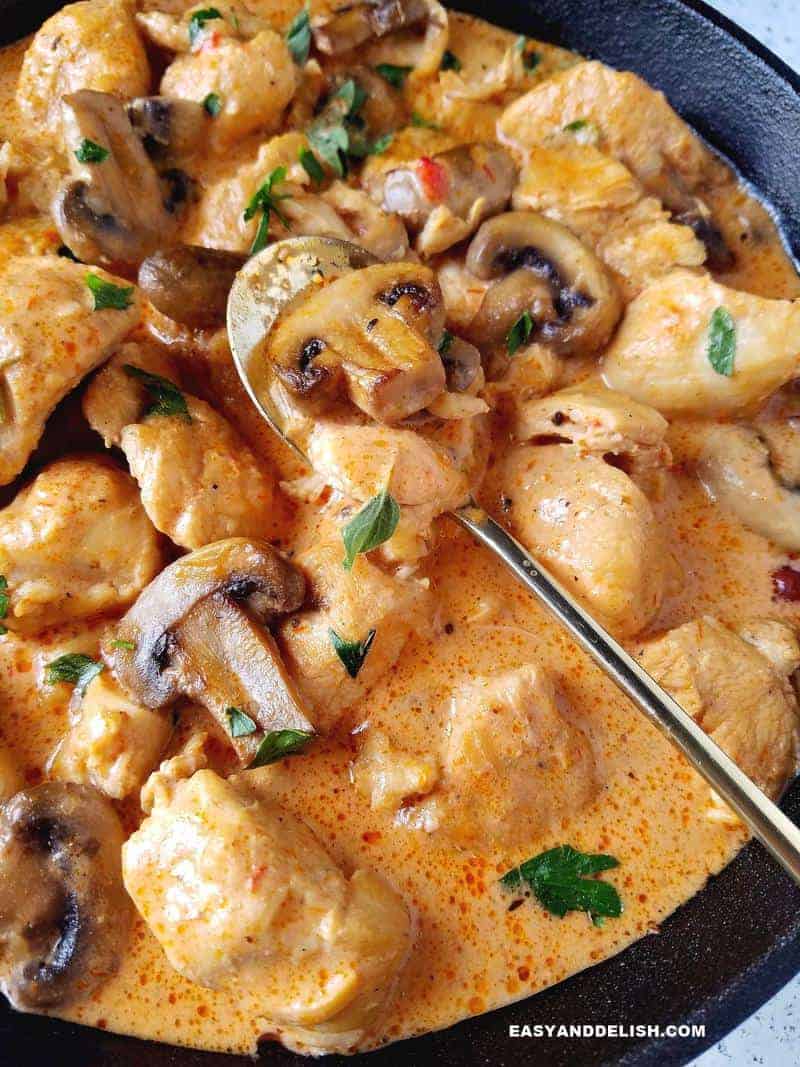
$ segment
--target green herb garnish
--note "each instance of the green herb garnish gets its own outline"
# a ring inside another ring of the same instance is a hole
[[[343,565],[346,570],[350,571],[357,555],[371,551],[391,538],[395,531],[400,517],[400,508],[394,498],[384,489],[367,503],[343,529],[343,538],[346,554]]]
[[[7,578],[3,575],[0,575],[0,619],[6,619],[10,601],[9,599]],[[8,631],[5,625],[0,624],[0,635],[5,635]]]
[[[89,139],[83,139],[80,145],[74,154],[78,161],[84,163],[99,163],[104,161],[109,155],[109,150]]]
[[[516,321],[509,332],[506,339],[508,356],[513,356],[518,350],[522,346],[528,342],[533,331],[534,323],[532,316],[528,311],[524,311]]]
[[[340,177],[344,177],[348,171],[347,156],[351,155],[362,158],[369,153],[369,147],[360,132],[364,122],[358,114],[366,99],[366,92],[352,79],[347,79],[329,99],[323,111],[307,131],[308,140],[315,153]]]
[[[440,66],[440,71],[445,71],[450,70],[458,72],[462,69],[462,63],[455,53],[448,49],[443,54]]]
[[[441,357],[445,357],[449,351],[455,339],[453,334],[446,330],[445,329],[437,345],[437,351]]]
[[[207,94],[202,103],[204,110],[212,117],[218,117],[222,108],[222,101],[220,95],[214,92],[211,92]]]
[[[104,663],[96,661],[87,655],[79,653],[69,653],[61,656],[46,666],[45,680],[49,684],[66,683],[75,685],[77,691],[82,694],[92,680],[104,670]]]
[[[735,323],[729,311],[724,307],[720,306],[715,309],[711,317],[708,338],[708,359],[714,369],[718,374],[731,377],[733,373],[736,348],[736,328]]]
[[[376,629],[371,629],[363,641],[347,642],[333,628],[329,628],[330,640],[337,655],[351,678],[355,679],[360,671],[376,635]]]
[[[379,155],[384,153],[392,143],[394,139],[394,133],[388,133],[376,139],[368,148],[366,153],[369,155]]]
[[[260,743],[253,760],[249,766],[252,769],[274,763],[287,756],[301,753],[314,735],[310,732],[289,729],[269,732]]]
[[[623,910],[621,898],[613,884],[588,877],[619,866],[619,861],[610,855],[582,853],[568,845],[562,845],[539,854],[506,873],[500,881],[509,890],[529,886],[538,900],[549,912],[561,917],[574,910],[587,912],[595,926],[601,926],[605,917],[619,917]]]
[[[413,69],[411,66],[400,66],[388,63],[380,63],[374,67],[377,74],[381,77],[389,84],[397,89],[402,89],[405,83],[406,79]]]
[[[232,738],[236,738],[249,735],[256,732],[258,728],[254,720],[241,709],[237,707],[231,706],[226,709],[225,713],[228,720],[230,733]]]
[[[145,411],[144,416],[179,416],[189,423],[193,422],[183,393],[174,383],[167,379],[130,364],[124,364],[123,369],[128,376],[140,380],[149,393],[153,404]]]
[[[190,46],[194,46],[207,21],[224,18],[218,9],[211,7],[193,12],[189,22],[188,33]]]
[[[278,202],[290,198],[290,194],[280,194],[273,191],[273,187],[279,184],[285,180],[287,173],[286,167],[282,166],[272,171],[265,181],[255,192],[248,203],[243,215],[244,221],[249,221],[260,211],[261,215],[253,242],[249,253],[254,255],[263,249],[268,244],[270,214],[274,213],[284,226],[288,229],[290,224],[288,220],[278,207]]]
[[[418,128],[425,128],[433,130],[440,130],[441,127],[434,122],[426,118],[414,110],[411,116],[411,126]]]
[[[311,40],[311,31],[308,5],[296,15],[290,24],[286,33],[286,42],[293,59],[297,65],[302,66],[307,62],[310,50]]]
[[[523,66],[528,72],[532,71],[538,66],[541,61],[541,57],[538,53],[527,51],[528,39],[524,36],[519,36],[515,42],[514,47],[521,55]]]
[[[318,187],[322,185],[325,179],[325,172],[311,150],[305,147],[300,150],[299,157],[299,161],[308,175],[314,185]]]
[[[86,276],[86,283],[94,298],[93,310],[97,311],[107,309],[124,310],[131,306],[134,287],[121,287],[105,280],[90,271]]]
[[[120,650],[135,651],[136,647],[135,643],[133,641],[120,639],[116,639],[109,642],[109,647],[116,650]]]

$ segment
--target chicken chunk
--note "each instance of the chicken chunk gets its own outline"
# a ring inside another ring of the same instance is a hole
[[[52,410],[89,372],[99,365],[138,323],[141,312],[140,300],[131,289],[129,307],[96,310],[87,279],[94,275],[106,282],[112,280],[109,275],[54,256],[23,256],[7,259],[0,270],[0,449],[0,484],[6,484],[19,474],[37,444]]]
[[[274,132],[280,125],[284,110],[291,100],[297,85],[296,67],[284,40],[277,33],[268,30],[260,33],[250,41],[242,42],[226,37],[207,42],[200,51],[176,57],[165,72],[160,85],[160,93],[167,97],[202,102],[209,93],[216,93],[221,101],[221,109],[215,118],[208,142],[213,151],[224,151],[232,144],[257,130],[267,133]]]
[[[639,656],[645,669],[670,692],[681,705],[760,788],[773,799],[777,797],[796,768],[798,747],[798,709],[794,693],[785,673],[786,661],[765,655],[760,649],[714,618],[703,617],[672,630],[643,647]],[[734,817],[713,797],[709,818],[726,820]]]
[[[260,462],[225,418],[203,401],[185,394],[186,414],[146,414],[146,392],[139,381],[126,374],[124,366],[133,366],[166,377],[170,372],[162,355],[136,345],[128,345],[118,354],[90,385],[83,407],[90,424],[105,436],[107,443],[119,444],[140,487],[143,506],[155,527],[181,547],[192,549],[232,536],[261,536],[270,530],[276,490],[272,475],[264,462]],[[120,427],[121,418],[131,419]]]
[[[136,704],[124,694],[109,672],[105,671],[93,679],[86,690],[78,710],[78,716],[57,749],[50,770],[55,777],[74,782],[91,785],[112,798],[123,799],[139,790],[157,763],[168,741],[172,728],[170,715]]]
[[[357,789],[369,800],[371,809],[375,811],[396,811],[406,798],[422,796],[431,792],[439,778],[438,761],[433,754],[417,755],[399,748],[382,730],[370,728],[366,741],[353,765],[353,779]]]
[[[411,923],[401,897],[380,878],[362,868],[347,879],[304,823],[269,800],[261,798],[245,776],[225,781],[209,770],[201,770],[175,787],[168,804],[158,805],[123,847],[123,873],[127,891],[160,943],[172,967],[192,981],[210,988],[243,986],[256,991],[265,1013],[284,1041],[309,1051],[345,1051],[377,1021],[407,954],[411,940]]]
[[[496,473],[501,495],[511,502],[506,513],[513,532],[616,635],[626,637],[640,631],[654,618],[663,597],[665,582],[664,563],[665,551],[650,501],[627,474],[592,454],[583,454],[580,448],[570,445],[519,446],[508,453]]]
[[[566,812],[574,814],[592,799],[600,785],[591,745],[582,731],[559,707],[553,681],[541,667],[533,664],[467,682],[453,695],[443,756],[441,781],[434,795],[417,808],[423,825],[438,827],[465,847],[483,846],[487,841],[504,842],[538,836]]]
[[[678,269],[647,287],[628,309],[621,326],[607,351],[602,373],[606,384],[668,414],[720,415],[737,413],[756,404],[800,373],[800,301],[772,300],[724,287],[708,276]],[[721,307],[734,320],[733,362],[728,371],[715,369],[710,357],[710,337],[712,319]]]
[[[17,105],[29,131],[47,138],[56,145],[61,145],[61,98],[84,88],[110,93],[123,100],[145,94],[149,90],[150,72],[146,54],[135,25],[133,14],[135,5],[131,0],[82,0],[64,7],[44,22],[26,51],[17,88]]]
[[[426,582],[388,575],[363,555],[356,559],[351,572],[343,569],[344,547],[337,530],[332,537],[323,535],[317,542],[297,555],[293,562],[306,573],[311,588],[310,607],[294,614],[280,626],[279,642],[286,664],[314,712],[312,718],[320,732],[329,732],[341,716],[341,712],[360,698],[394,665],[410,635],[421,627],[432,611]],[[347,641],[364,641],[372,629],[376,633],[356,679],[347,673],[332,643],[331,630]]]
[[[121,609],[130,604],[160,569],[163,561],[160,540],[142,508],[136,485],[128,475],[103,458],[65,458],[50,465],[0,513],[0,572],[6,577],[9,608],[3,623],[12,631],[33,632],[69,620]]]

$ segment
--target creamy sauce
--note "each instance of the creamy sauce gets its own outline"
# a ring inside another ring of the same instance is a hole
[[[321,841],[347,870],[363,865],[381,873],[401,894],[419,922],[415,945],[383,1027],[369,1043],[378,1044],[435,1029],[529,995],[615,954],[640,937],[657,934],[659,924],[732,858],[748,837],[742,827],[708,820],[708,789],[695,773],[493,559],[448,519],[439,519],[439,547],[422,566],[435,596],[436,616],[421,622],[394,669],[348,712],[336,737],[319,743],[308,757],[254,772],[267,790],[310,824]],[[577,814],[567,812],[541,836],[473,854],[449,843],[446,836],[395,826],[394,815],[371,812],[350,779],[359,725],[382,726],[412,752],[424,753],[441,725],[451,691],[469,678],[534,661],[543,662],[562,688],[564,713],[588,735],[603,781],[597,798]],[[686,427],[679,422],[670,429],[675,461],[656,512],[675,562],[670,591],[649,632],[657,632],[708,613],[731,623],[760,614],[800,624],[798,607],[774,600],[770,574],[787,556],[714,507],[681,462]],[[256,990],[211,991],[175,974],[142,919],[137,919],[132,944],[119,973],[89,999],[62,1013],[77,1022],[167,1042],[232,1052],[249,1052],[275,1029],[261,1014]],[[31,785],[45,777],[49,757],[70,722],[66,693],[43,682],[44,665],[66,650],[94,650],[106,623],[61,628],[30,640],[9,635],[0,642],[1,734]],[[510,866],[562,842],[616,856],[621,866],[609,874],[624,899],[624,915],[597,928],[580,912],[556,919],[530,899],[514,910],[498,879]],[[732,186],[714,206],[727,236],[740,232],[737,267],[724,282],[776,298],[800,295],[800,284],[764,207]],[[285,479],[298,473],[296,464],[249,408],[229,365],[203,350],[196,352],[204,388]],[[488,64],[514,37],[472,19],[454,18],[450,46],[457,52],[485,48]],[[22,136],[14,118],[13,89],[25,42],[0,51],[0,138]],[[3,252],[59,243],[53,227],[35,220],[4,225],[0,231]],[[484,102],[462,112],[473,136],[492,136],[498,103]],[[297,505],[279,532],[285,548],[316,521],[316,507]],[[536,45],[544,57],[540,77],[574,61],[568,53]],[[499,517],[498,494],[490,473],[482,503]],[[122,812],[131,830],[140,817],[135,805],[126,804]]]

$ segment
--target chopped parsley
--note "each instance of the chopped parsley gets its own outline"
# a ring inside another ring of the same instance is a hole
[[[237,707],[231,706],[226,709],[225,714],[228,720],[230,733],[232,738],[236,738],[250,735],[256,732],[258,728],[254,720],[241,709]]]
[[[462,67],[462,63],[455,53],[448,49],[444,53],[440,65],[440,71],[446,71],[451,70],[457,72],[461,71]]]
[[[587,912],[595,926],[601,926],[606,917],[618,918],[624,910],[621,899],[614,885],[588,876],[618,867],[620,862],[610,855],[581,853],[569,845],[562,845],[541,853],[506,873],[500,881],[507,889],[530,888],[540,903],[551,913],[561,917],[574,910]]]
[[[88,139],[83,139],[74,154],[78,161],[84,163],[99,163],[104,161],[109,155],[109,150],[93,141]]]
[[[134,287],[120,287],[91,272],[86,275],[86,283],[94,298],[93,310],[97,311],[107,309],[124,310],[131,306]]]
[[[218,117],[222,108],[222,100],[219,94],[211,92],[207,94],[202,103],[204,110],[212,117]]]
[[[577,142],[581,144],[596,145],[600,139],[600,131],[598,126],[591,120],[580,118],[569,123],[562,128],[564,132],[572,134]]]
[[[343,565],[346,570],[350,571],[357,555],[371,551],[391,538],[395,531],[400,517],[400,508],[394,498],[384,489],[367,503],[344,528],[342,533],[346,554]]]
[[[715,309],[711,317],[709,329],[707,354],[709,361],[716,372],[721,375],[731,377],[733,373],[736,349],[736,328],[735,323],[729,311],[724,307],[720,306]]]
[[[189,22],[188,33],[190,46],[194,46],[200,34],[204,28],[206,22],[224,18],[218,8],[210,7],[193,12]]]
[[[437,351],[441,357],[445,357],[448,353],[455,339],[453,334],[448,330],[444,330],[437,346]]]
[[[315,186],[321,186],[325,179],[325,172],[321,165],[311,150],[305,147],[300,150],[299,157],[299,161]]]
[[[362,158],[370,153],[370,147],[363,134],[364,122],[359,113],[366,99],[366,92],[352,79],[348,79],[331,95],[319,117],[312,123],[307,132],[309,143],[317,156],[323,160],[339,177],[344,177],[348,170],[348,156]]]
[[[397,89],[402,89],[408,76],[414,68],[410,66],[401,66],[388,63],[380,63],[374,67],[377,74],[381,77],[389,84]]]
[[[6,577],[0,574],[0,620],[5,619],[8,613],[9,603],[8,585]],[[0,635],[4,635],[8,632],[6,626],[0,623]]]
[[[96,661],[87,655],[79,653],[68,653],[59,657],[46,666],[45,679],[48,684],[66,683],[75,685],[77,691],[82,695],[91,681],[104,670],[104,664],[100,661]]]
[[[193,422],[183,394],[175,384],[167,379],[130,364],[124,364],[123,369],[127,375],[140,381],[148,392],[152,401],[151,406],[145,411],[144,416],[179,416],[189,423]]]
[[[439,130],[442,128],[434,122],[426,118],[414,110],[411,116],[411,126],[418,128],[424,128],[434,130]]]
[[[506,339],[508,356],[513,356],[518,350],[521,347],[527,343],[533,331],[534,323],[530,312],[524,311],[516,321],[509,332]]]
[[[109,642],[109,647],[116,650],[135,651],[136,647],[135,643],[133,641],[120,639],[116,639]]]
[[[273,187],[281,183],[285,180],[287,173],[286,167],[282,166],[273,170],[253,195],[247,205],[243,214],[244,221],[249,221],[260,211],[261,213],[256,233],[249,254],[254,255],[266,247],[269,237],[269,220],[273,212],[285,227],[289,228],[289,221],[279,208],[278,203],[283,200],[290,198],[290,194],[281,194],[273,191]]]
[[[329,628],[330,640],[337,655],[351,678],[355,679],[358,675],[375,638],[377,630],[371,629],[363,641],[347,642],[333,628]]]
[[[367,152],[368,155],[379,155],[384,153],[392,143],[394,139],[394,134],[390,132],[378,138],[368,147]]]
[[[259,745],[254,758],[249,767],[253,769],[274,763],[287,756],[301,753],[314,735],[310,732],[288,729],[284,730],[273,731],[265,735]]]
[[[311,40],[311,31],[308,5],[297,14],[290,24],[286,33],[286,43],[294,61],[297,65],[302,66],[307,62],[310,50]]]

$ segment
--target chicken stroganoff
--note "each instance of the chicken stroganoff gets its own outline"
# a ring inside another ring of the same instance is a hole
[[[305,1054],[364,1051],[521,999],[658,932],[659,923],[733,858],[748,836],[738,820],[512,578],[444,514],[473,498],[542,559],[770,797],[780,796],[797,768],[800,563],[800,282],[770,215],[656,91],[636,76],[445,9],[435,0],[380,0],[303,8],[276,0],[78,0],[0,54],[0,626],[0,987],[13,1008],[177,1044],[249,1054],[269,1039]],[[264,423],[234,371],[225,323],[227,297],[239,269],[262,249],[314,248],[331,236],[357,246],[339,271],[311,270],[304,286],[280,301],[258,359],[264,385],[312,463],[310,469]]]

